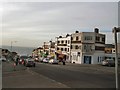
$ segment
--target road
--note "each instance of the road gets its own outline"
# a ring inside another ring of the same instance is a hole
[[[12,73],[7,71],[7,67],[6,70],[3,70],[3,88],[7,88],[11,87],[20,88],[20,87],[25,88],[115,88],[115,80],[114,67],[105,67],[97,65],[78,65],[74,64],[58,65],[54,65],[41,63],[37,63],[36,68],[32,67],[24,69],[18,69],[18,71],[13,71]],[[5,66],[5,63],[2,65]],[[13,83],[13,84],[11,83],[12,81]],[[23,65],[22,68],[24,67]],[[13,79],[14,77],[14,81]],[[32,84],[31,82],[32,80]]]
[[[115,86],[115,77],[114,73],[108,73],[110,72],[104,73],[102,73],[97,70],[98,71],[94,71],[92,68],[91,71],[88,67],[87,69],[89,70],[86,70],[85,66],[84,68],[80,68],[80,66],[76,71],[73,66],[69,66],[65,65],[66,66],[60,65],[61,66],[55,65],[44,64],[40,64],[36,67],[38,68],[31,68],[31,70],[38,73],[38,74],[42,74],[42,75],[47,77],[56,81],[64,84],[68,86],[68,87],[75,88],[114,88]],[[69,69],[67,68],[68,66],[69,68]]]

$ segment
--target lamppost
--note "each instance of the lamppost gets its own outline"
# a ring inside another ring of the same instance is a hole
[[[57,52],[58,40],[59,37],[56,37],[55,44],[55,59],[59,59],[57,57]]]
[[[118,84],[119,86],[118,81],[118,55],[117,42],[117,33],[120,32],[120,27],[116,28],[115,26],[112,31],[114,33],[115,45],[115,71],[116,83],[116,90],[118,90]]]
[[[13,46],[12,48],[12,46],[14,45],[12,44],[18,42],[16,41],[11,41],[11,53],[12,51]]]

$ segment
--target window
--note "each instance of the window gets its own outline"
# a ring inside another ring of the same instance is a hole
[[[98,63],[99,61],[99,55],[98,57]]]
[[[66,43],[67,45],[67,41],[66,39]]]
[[[60,42],[61,41],[57,41],[58,45]]]
[[[59,50],[59,48],[56,49]]]
[[[68,39],[68,44],[70,44],[70,41]]]
[[[85,44],[84,47],[85,51],[87,48],[87,46]]]
[[[115,52],[115,50],[112,51]]]
[[[100,37],[96,36],[96,41],[100,41]]]
[[[71,37],[71,40],[73,40],[73,37]]]
[[[92,40],[92,36],[85,36],[85,38],[83,39],[88,40]]]
[[[68,47],[68,51],[69,53],[69,49]]]
[[[76,38],[76,41],[80,40],[79,39],[78,35]]]
[[[64,42],[65,41],[61,41],[62,45]]]
[[[67,48],[65,48],[65,51],[67,51]]]
[[[103,36],[102,41],[103,42],[105,42],[105,38]]]
[[[63,48],[61,48],[61,51],[63,51]]]
[[[75,49],[78,49],[79,48],[77,44],[75,47]]]
[[[71,45],[71,49],[73,49],[73,45]]]

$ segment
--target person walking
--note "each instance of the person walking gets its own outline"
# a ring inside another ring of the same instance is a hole
[[[19,56],[17,56],[16,59],[16,60],[15,62],[17,67],[19,60]]]
[[[62,63],[63,61],[63,65],[67,65],[65,63],[65,59],[63,57]]]

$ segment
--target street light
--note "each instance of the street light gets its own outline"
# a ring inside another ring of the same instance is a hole
[[[11,41],[11,51],[12,53],[12,49],[13,43],[16,43],[18,41]]]
[[[112,31],[114,33],[115,45],[115,69],[116,81],[116,90],[118,90],[118,84],[119,86],[118,81],[118,55],[117,42],[117,33],[120,32],[120,27],[116,28],[115,26]]]

